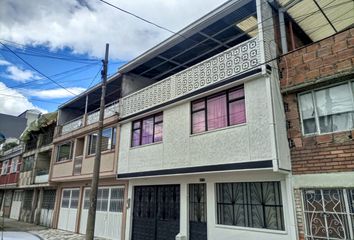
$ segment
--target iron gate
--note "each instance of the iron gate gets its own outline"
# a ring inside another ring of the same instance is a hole
[[[134,187],[134,200],[133,217],[132,240],[174,240],[176,235],[179,233],[180,203],[180,185],[162,185],[160,186],[138,186]]]
[[[206,198],[207,200],[206,191],[206,184],[190,184],[189,187],[189,226],[190,240],[207,240],[207,209],[206,202],[207,204]]]

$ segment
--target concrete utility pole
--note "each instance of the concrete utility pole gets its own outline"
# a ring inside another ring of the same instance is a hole
[[[106,89],[107,73],[108,63],[109,43],[106,44],[105,59],[101,61],[103,62],[103,70],[101,71],[102,81],[102,89],[100,103],[100,108],[98,126],[98,134],[97,138],[95,151],[96,151],[94,163],[93,173],[91,186],[90,197],[90,205],[88,215],[86,233],[86,240],[93,240],[94,238],[95,221],[96,215],[97,193],[98,189],[99,175],[100,170],[101,152],[102,139],[103,123],[104,117],[105,99]]]

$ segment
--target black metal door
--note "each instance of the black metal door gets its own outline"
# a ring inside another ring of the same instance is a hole
[[[134,187],[134,196],[133,217],[132,240],[174,240],[176,235],[179,233],[180,198],[180,189],[179,185],[164,185],[160,186],[140,186]]]
[[[189,184],[189,220],[190,240],[207,240],[207,210],[206,205],[207,201],[206,192],[206,184]]]

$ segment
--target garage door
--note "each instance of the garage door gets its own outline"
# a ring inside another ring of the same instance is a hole
[[[124,201],[124,187],[99,187],[97,194],[97,206],[96,211],[95,232],[95,236],[110,239],[121,239],[122,214]],[[80,233],[85,234],[86,230],[88,211],[90,204],[89,197],[90,193],[90,189],[86,187],[84,194],[84,201],[81,213],[80,228]]]
[[[44,190],[43,195],[43,201],[41,210],[40,215],[40,225],[48,227],[52,227],[52,223],[54,207],[56,194],[56,190]]]
[[[10,218],[14,219],[19,220],[20,214],[21,206],[23,199],[23,191],[16,191],[14,192],[13,201],[11,207]]]
[[[78,203],[79,199],[79,189],[64,189],[62,192],[62,196],[60,209],[59,214],[58,228],[60,229],[74,232],[75,231],[77,212]]]
[[[180,220],[180,185],[162,185],[160,186],[138,186],[134,187],[134,195],[133,218],[132,240],[173,240],[179,232]]]

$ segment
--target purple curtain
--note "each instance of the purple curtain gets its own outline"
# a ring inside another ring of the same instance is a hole
[[[140,144],[140,135],[141,129],[135,129],[137,130],[133,130],[133,135],[132,144],[133,148],[135,146],[139,146]]]
[[[245,101],[246,100],[243,99],[239,100],[229,103],[230,124],[230,125],[234,125],[244,123],[246,122],[245,109]]]
[[[192,132],[195,133],[204,132],[205,130],[205,110],[203,111],[204,110],[197,112],[193,113],[192,118]]]
[[[142,145],[152,143],[153,141],[153,134],[154,122],[154,118],[152,117],[143,120],[142,129]]]
[[[226,95],[222,95],[207,100],[207,112],[208,130],[210,130],[225,127],[227,126],[227,110],[226,99]]]

